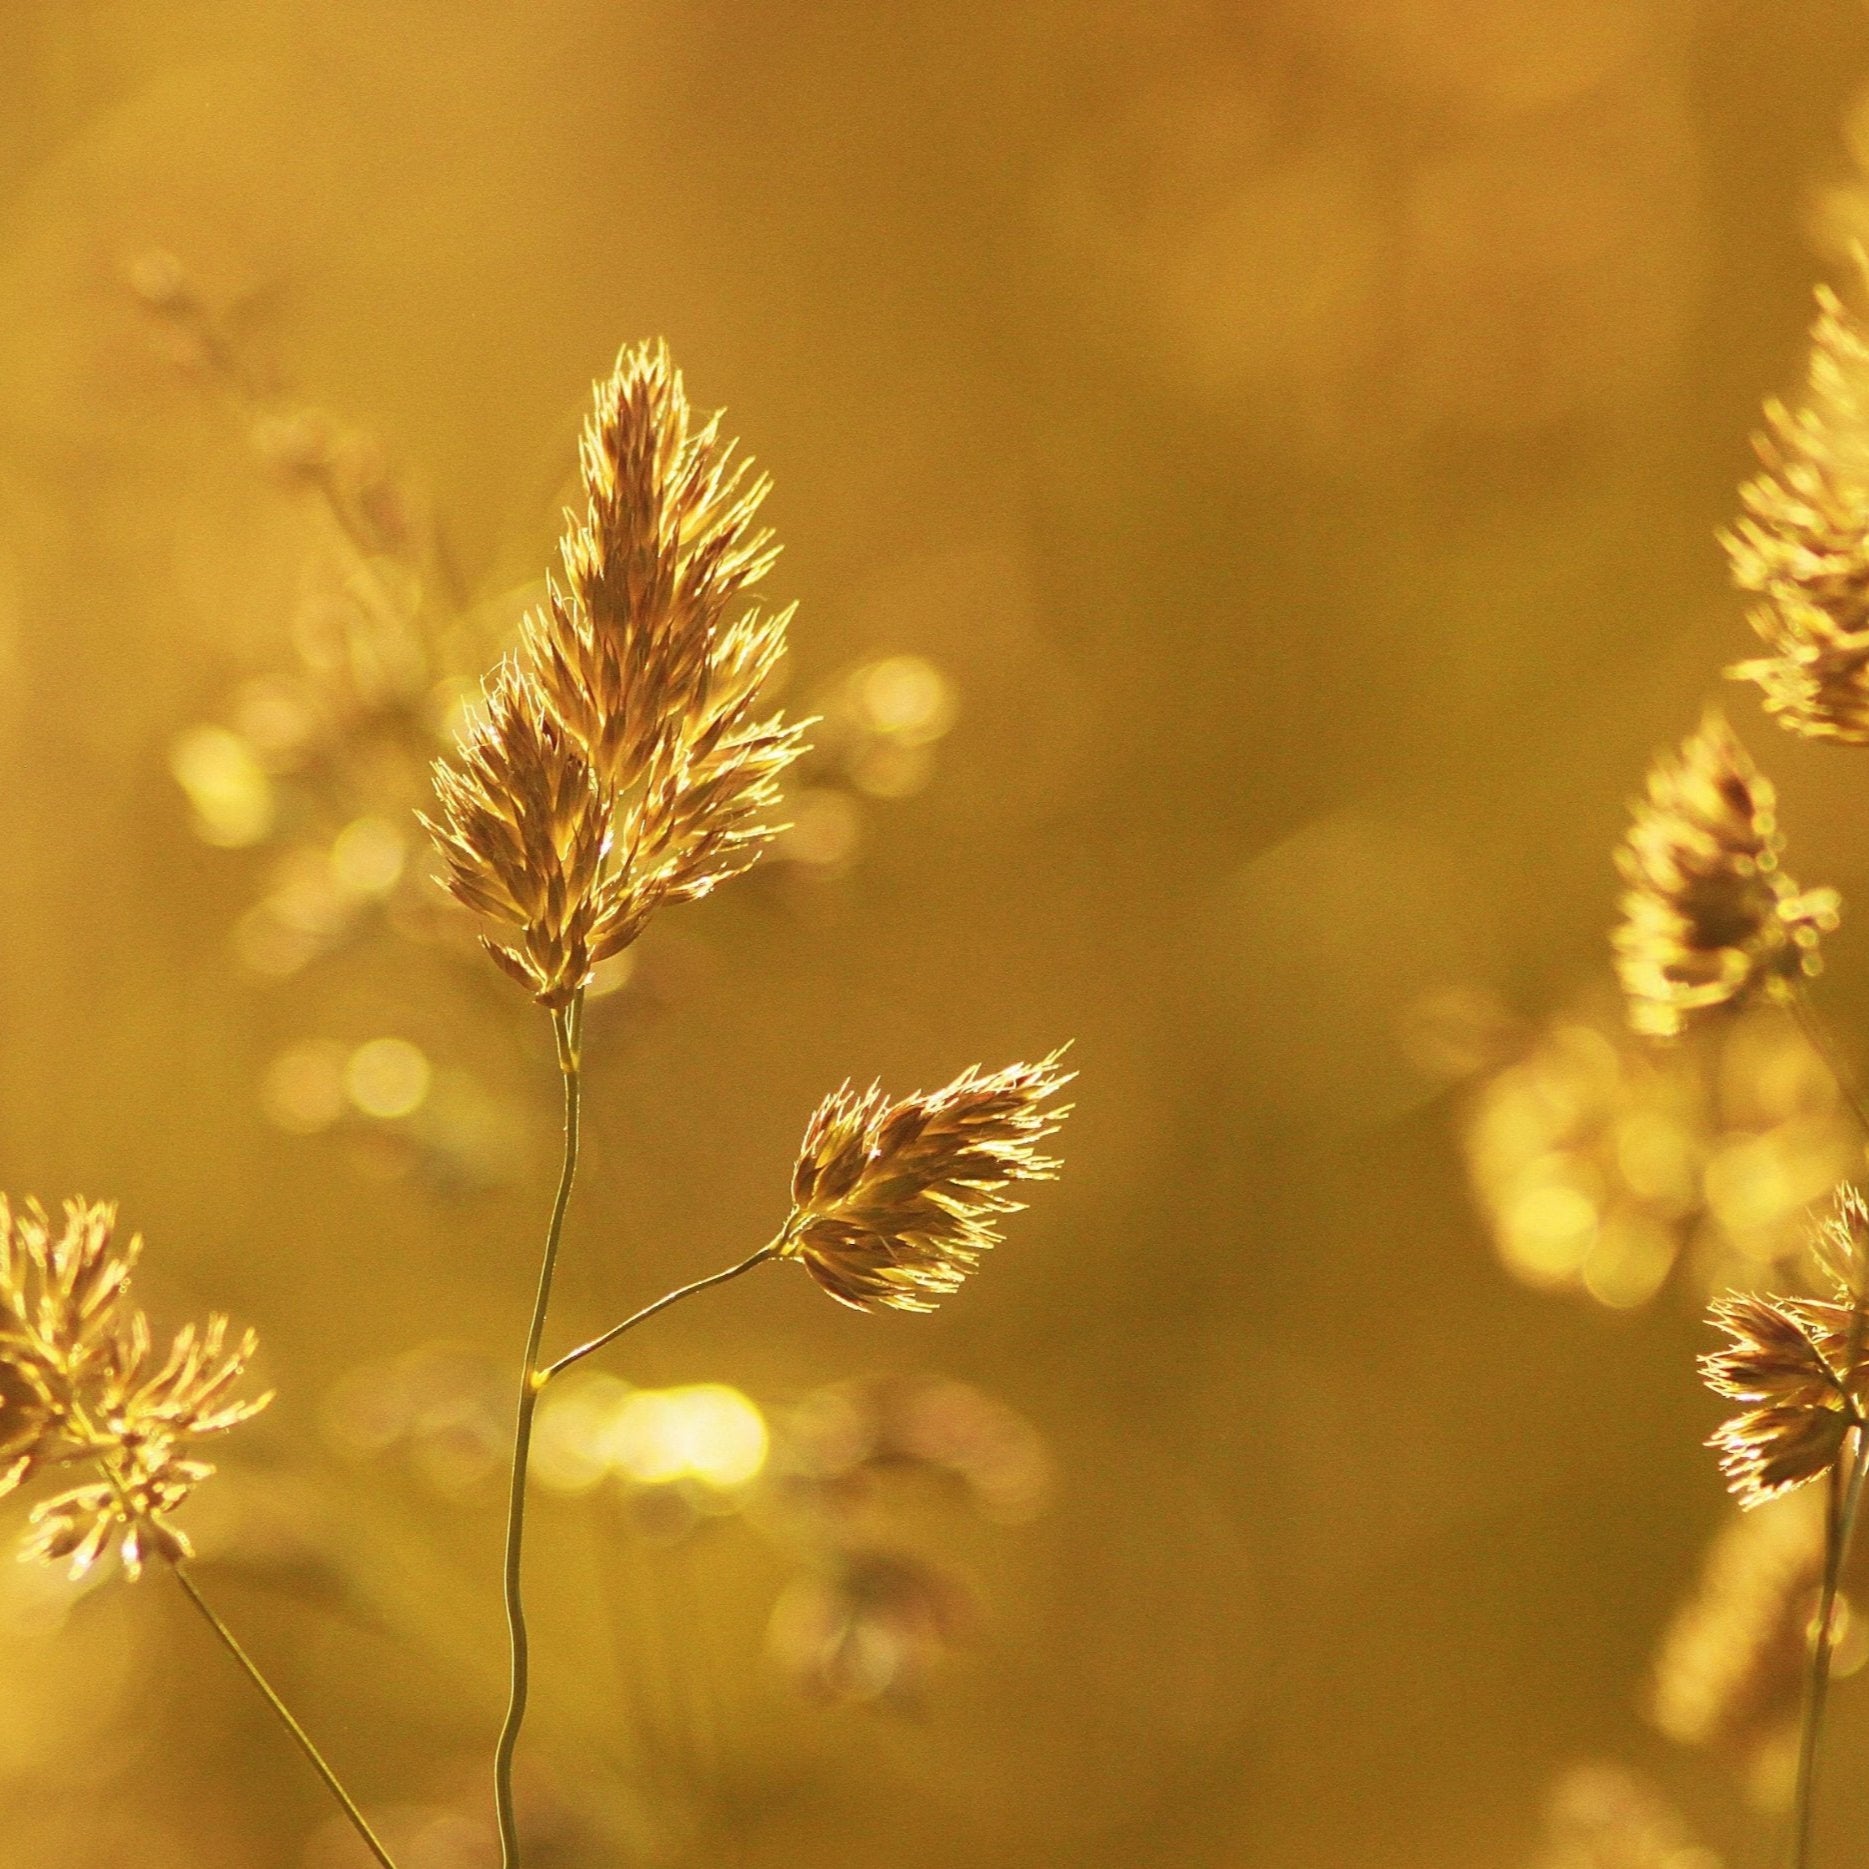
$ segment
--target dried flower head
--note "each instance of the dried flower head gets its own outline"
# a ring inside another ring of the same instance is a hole
[[[1715,1393],[1750,1405],[1721,1425],[1707,1443],[1719,1450],[1729,1486],[1744,1505],[1756,1505],[1826,1474],[1857,1414],[1843,1363],[1850,1337],[1849,1314],[1842,1308],[1794,1298],[1731,1294],[1712,1305],[1709,1319],[1732,1340],[1730,1346],[1702,1358],[1703,1378]]]
[[[1829,1470],[1855,1417],[1842,1378],[1825,1353],[1841,1349],[1847,1333],[1830,1314],[1837,1308],[1792,1298],[1731,1295],[1714,1303],[1710,1320],[1733,1340],[1730,1347],[1702,1358],[1703,1377],[1716,1394],[1751,1405],[1722,1424],[1708,1442],[1719,1451],[1727,1483],[1744,1505],[1755,1505],[1814,1480]]]
[[[1697,1011],[1759,996],[1782,997],[1792,981],[1818,970],[1817,941],[1838,922],[1839,898],[1828,888],[1801,892],[1779,871],[1774,790],[1718,714],[1710,713],[1673,759],[1658,758],[1617,858],[1627,887],[1621,901],[1623,919],[1613,936],[1618,971],[1634,1029],[1652,1036],[1673,1037]]]
[[[809,1122],[793,1177],[793,1210],[778,1240],[778,1257],[800,1260],[829,1295],[856,1309],[932,1310],[934,1299],[957,1290],[985,1250],[999,1242],[998,1218],[1024,1205],[1003,1192],[1013,1182],[1053,1177],[1059,1164],[1037,1151],[1069,1113],[1069,1106],[1046,1105],[1075,1075],[1060,1070],[1061,1050],[1033,1064],[1016,1064],[988,1077],[972,1067],[943,1089],[890,1102],[876,1085],[859,1094],[844,1086],[824,1101]]]
[[[614,938],[617,901],[612,850],[611,799],[578,746],[545,704],[537,685],[514,661],[503,661],[486,691],[484,716],[466,733],[454,762],[438,761],[434,772],[441,822],[423,820],[444,857],[448,886],[457,899],[511,933],[512,943],[481,937],[493,959],[548,1007],[563,1008],[586,981],[593,965],[622,944],[604,945]]]
[[[781,772],[800,752],[800,726],[758,716],[758,695],[784,653],[791,611],[735,606],[769,571],[779,548],[756,520],[771,483],[720,434],[720,414],[697,424],[663,342],[626,349],[610,377],[599,383],[580,449],[587,507],[562,544],[565,582],[526,623],[527,651],[549,701],[621,802],[628,821],[618,840],[631,887],[660,901],[690,899],[750,866],[779,827],[767,821]]]
[[[1811,1252],[1820,1275],[1831,1286],[1838,1301],[1849,1303],[1860,1318],[1869,1304],[1869,1204],[1855,1186],[1844,1183],[1834,1191],[1831,1211],[1817,1224],[1811,1239]]]
[[[1808,373],[1809,399],[1794,413],[1775,401],[1766,406],[1767,431],[1754,441],[1766,471],[1741,489],[1746,514],[1723,539],[1737,585],[1762,597],[1749,620],[1772,654],[1736,665],[1729,673],[1760,685],[1766,708],[1794,733],[1855,744],[1869,743],[1869,334],[1829,289],[1820,286]]]
[[[758,695],[783,653],[790,611],[730,610],[769,570],[777,549],[755,519],[770,484],[720,438],[718,416],[697,425],[664,345],[627,350],[597,392],[580,450],[587,505],[562,542],[564,579],[524,624],[524,669],[501,669],[489,702],[489,719],[437,773],[445,826],[433,827],[457,898],[520,932],[517,948],[489,943],[500,962],[548,1006],[563,1007],[586,981],[591,965],[629,945],[658,907],[698,898],[750,866],[781,827],[772,821],[781,773],[800,752],[802,726],[760,714]]]
[[[99,1477],[36,1506],[25,1557],[70,1561],[74,1576],[87,1571],[114,1542],[132,1576],[151,1552],[172,1560],[188,1555],[186,1538],[167,1518],[214,1469],[185,1451],[195,1442],[230,1428],[258,1412],[272,1397],[238,1400],[232,1394],[255,1350],[252,1332],[230,1346],[225,1317],[185,1327],[159,1359],[146,1320],[127,1295],[141,1240],[117,1241],[113,1204],[68,1200],[58,1228],[35,1200],[16,1208],[0,1195],[0,1409],[0,1445],[10,1457],[0,1473],[0,1493],[15,1488],[40,1468],[91,1461]]]
[[[1811,1253],[1835,1297],[1830,1299],[1730,1294],[1711,1305],[1710,1321],[1731,1339],[1727,1346],[1700,1359],[1703,1378],[1716,1394],[1747,1405],[1718,1428],[1707,1444],[1718,1449],[1729,1486],[1744,1506],[1754,1506],[1807,1483],[1830,1470],[1850,1429],[1866,1429],[1861,1405],[1869,1388],[1869,1293],[1865,1293],[1865,1249],[1869,1247],[1869,1208],[1856,1188],[1846,1185],[1836,1191],[1831,1212],[1815,1228]]]
[[[727,608],[768,573],[778,553],[770,531],[755,524],[770,484],[719,435],[720,417],[695,426],[683,383],[662,342],[625,349],[611,375],[597,384],[580,451],[586,506],[560,546],[566,582],[528,622],[528,640],[550,700],[607,778],[623,790],[645,777],[670,735],[722,701],[740,701],[765,678],[783,651],[786,616],[752,613],[723,630]]]

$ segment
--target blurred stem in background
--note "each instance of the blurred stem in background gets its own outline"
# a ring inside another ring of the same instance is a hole
[[[1850,1547],[1865,1478],[1869,1473],[1869,1427],[1859,1418],[1853,1422],[1854,1439],[1847,1457],[1839,1457],[1828,1474],[1823,1572],[1811,1638],[1812,1655],[1802,1720],[1794,1801],[1793,1869],[1808,1869],[1812,1859],[1817,1772],[1828,1696],[1840,1578]],[[1869,1140],[1869,1116],[1854,1078],[1832,1042],[1802,982],[1791,993],[1790,1002],[1800,1028],[1829,1071]],[[1855,1369],[1862,1356],[1866,1312],[1859,1291],[1852,1306],[1844,1370]]]
[[[1800,985],[1790,995],[1790,1004],[1795,1018],[1806,1039],[1827,1068],[1865,1137],[1869,1139],[1869,1112],[1853,1072],[1844,1063],[1827,1033],[1806,989]]]
[[[382,1869],[396,1869],[396,1865],[323,1755],[241,1644],[199,1591],[182,1562],[176,1561],[170,1566],[184,1593],[224,1647],[241,1666],[345,1812],[350,1823]]]
[[[1812,1658],[1801,1733],[1794,1805],[1793,1869],[1810,1869],[1817,1767],[1828,1694],[1840,1574],[1850,1545],[1865,1476],[1869,1471],[1869,1431],[1857,1422],[1853,1456],[1834,1465],[1829,1476],[1823,1575],[1812,1635]]]

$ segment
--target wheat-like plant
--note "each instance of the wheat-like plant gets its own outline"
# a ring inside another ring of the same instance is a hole
[[[553,1282],[579,1158],[584,1004],[594,968],[630,947],[657,910],[697,899],[753,865],[778,832],[779,777],[801,751],[804,726],[764,707],[760,694],[783,652],[791,609],[764,609],[747,594],[770,571],[778,548],[757,519],[769,485],[721,434],[719,417],[697,420],[663,343],[628,348],[596,389],[580,450],[585,503],[561,543],[561,574],[484,683],[480,709],[434,772],[433,838],[446,888],[479,922],[486,952],[550,1017],[562,1080],[565,1142],[524,1343],[511,1450],[503,1573],[510,1660],[508,1705],[494,1751],[494,1803],[504,1869],[520,1869],[512,1770],[529,1698],[530,1652],[522,1581],[526,1504],[534,1424],[542,1391],[566,1371],[675,1302],[769,1263],[795,1263],[844,1305],[924,1312],[963,1283],[1020,1203],[1008,1190],[1057,1171],[1041,1147],[1067,1116],[1060,1052],[991,1074],[972,1067],[934,1093],[832,1092],[807,1123],[782,1223],[750,1257],[668,1293],[552,1361],[543,1354]],[[132,1578],[154,1561],[166,1568],[288,1729],[382,1869],[393,1861],[322,1754],[192,1579],[188,1539],[171,1516],[212,1472],[197,1446],[248,1419],[271,1399],[235,1394],[257,1347],[220,1317],[184,1329],[162,1355],[127,1291],[141,1241],[117,1239],[113,1207],[71,1200],[56,1225],[37,1204],[0,1205],[0,1495],[51,1469],[79,1468],[78,1483],[34,1506],[24,1556],[86,1572],[112,1551]]]
[[[630,348],[597,388],[580,449],[586,503],[561,544],[562,576],[524,625],[521,649],[489,678],[482,715],[436,772],[438,814],[429,824],[455,898],[488,921],[487,951],[551,1016],[564,1088],[564,1149],[524,1351],[510,1474],[504,1583],[511,1658],[509,1706],[495,1752],[495,1799],[504,1869],[521,1862],[511,1778],[531,1679],[522,1563],[528,1466],[538,1398],[549,1381],[671,1304],[770,1262],[799,1261],[830,1294],[855,1307],[923,1310],[958,1286],[995,1238],[1010,1184],[1054,1172],[1037,1147],[1066,1114],[1052,1099],[1067,1081],[1056,1056],[987,1076],[971,1069],[943,1090],[890,1103],[879,1093],[834,1092],[810,1122],[793,1180],[791,1212],[774,1237],[746,1259],[671,1292],[551,1362],[542,1355],[554,1275],[579,1155],[583,1004],[593,967],[629,947],[658,909],[698,898],[750,866],[776,833],[777,779],[801,749],[802,725],[762,711],[760,690],[783,652],[790,610],[766,611],[745,595],[769,571],[777,549],[757,519],[768,485],[720,434],[719,417],[697,422],[663,344]]]
[[[1671,1040],[1697,1021],[1761,999],[1785,1005],[1826,1060],[1868,1136],[1869,1113],[1807,999],[1821,938],[1839,923],[1839,899],[1832,889],[1800,890],[1781,870],[1775,791],[1719,715],[1710,712],[1676,756],[1657,759],[1617,861],[1627,887],[1613,942],[1630,1021],[1637,1033]],[[1749,617],[1769,652],[1728,671],[1761,687],[1767,712],[1800,737],[1869,745],[1869,335],[1831,291],[1819,292],[1805,402],[1795,410],[1768,403],[1766,432],[1756,443],[1765,471],[1742,489],[1743,516],[1723,539],[1736,583],[1759,598]],[[1729,1293],[1714,1300],[1709,1319],[1728,1341],[1700,1363],[1708,1387],[1739,1407],[1711,1436],[1730,1490],[1749,1509],[1819,1481],[1826,1485],[1822,1556],[1799,1741],[1791,1842],[1794,1869],[1811,1864],[1816,1786],[1842,1577],[1869,1463],[1869,1203],[1845,1184],[1809,1244],[1820,1295]],[[1778,1561],[1748,1574],[1741,1591],[1746,1677],[1754,1675],[1798,1564]],[[1673,1723],[1698,1732],[1726,1719],[1731,1682],[1709,1700],[1692,1630],[1675,1646],[1692,1664],[1664,1678]]]
[[[131,1276],[143,1246],[140,1236],[118,1239],[115,1205],[68,1198],[58,1225],[34,1199],[16,1206],[0,1197],[0,1495],[21,1485],[41,1470],[80,1470],[81,1482],[35,1505],[22,1559],[65,1564],[76,1579],[113,1551],[132,1580],[154,1559],[165,1565],[199,1614],[257,1687],[322,1778],[379,1864],[394,1869],[388,1854],[318,1748],[205,1597],[186,1566],[194,1552],[173,1515],[214,1469],[192,1450],[259,1413],[273,1397],[235,1395],[258,1346],[251,1330],[230,1344],[225,1316],[184,1327],[158,1359],[147,1317],[130,1299]]]

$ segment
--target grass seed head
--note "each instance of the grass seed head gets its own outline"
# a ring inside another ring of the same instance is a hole
[[[606,920],[616,908],[610,799],[578,744],[546,704],[538,685],[514,660],[502,662],[486,690],[484,716],[469,728],[453,760],[438,761],[434,772],[440,819],[424,820],[444,859],[448,888],[461,903],[494,922],[506,938],[482,937],[493,959],[549,1008],[564,1007],[587,980],[602,951]]]
[[[1732,1294],[1713,1303],[1709,1320],[1730,1339],[1729,1345],[1700,1359],[1703,1378],[1715,1394],[1747,1405],[1717,1429],[1707,1444],[1718,1450],[1728,1485],[1744,1506],[1755,1506],[1817,1478],[1829,1471],[1858,1412],[1851,1392],[1861,1379],[1861,1348],[1855,1313],[1847,1306],[1800,1298]]]
[[[1745,514],[1723,538],[1736,584],[1761,598],[1749,620],[1771,653],[1732,667],[1730,675],[1759,684],[1767,710],[1800,736],[1869,744],[1869,335],[1833,292],[1820,287],[1810,357],[1807,401],[1794,412],[1773,401],[1766,408],[1767,431],[1754,441],[1765,471],[1741,489]]]
[[[1053,1177],[1059,1165],[1039,1148],[1061,1125],[1070,1107],[1048,1103],[1070,1080],[1058,1051],[1034,1064],[1016,1064],[989,1076],[972,1067],[941,1090],[889,1101],[876,1085],[859,1094],[846,1085],[824,1100],[808,1124],[793,1178],[793,1211],[780,1237],[779,1256],[799,1260],[830,1296],[856,1309],[932,1310],[936,1299],[957,1290],[985,1250],[1000,1242],[999,1219],[1024,1205],[1004,1192],[1012,1183]]]
[[[164,1352],[155,1348],[147,1320],[127,1294],[141,1239],[118,1240],[113,1204],[68,1200],[58,1227],[35,1200],[15,1207],[0,1195],[0,1474],[0,1491],[12,1490],[41,1468],[91,1462],[95,1477],[36,1506],[23,1557],[69,1562],[74,1575],[82,1574],[115,1544],[130,1575],[152,1554],[173,1560],[188,1555],[187,1541],[168,1518],[214,1469],[191,1454],[194,1443],[240,1424],[266,1405],[271,1395],[246,1400],[233,1394],[256,1351],[251,1331],[231,1342],[225,1317],[185,1327]]]
[[[1673,758],[1658,757],[1616,860],[1626,886],[1613,944],[1631,1022],[1643,1034],[1673,1038],[1698,1012],[1760,996],[1782,998],[1794,980],[1818,970],[1817,940],[1838,922],[1839,900],[1832,889],[1801,891],[1779,871],[1774,789],[1718,714],[1710,713]]]
[[[586,505],[562,541],[563,578],[525,622],[520,662],[503,665],[490,687],[486,719],[436,771],[442,820],[431,825],[457,899],[504,925],[514,939],[487,943],[496,961],[551,1008],[568,1004],[595,964],[629,946],[659,907],[696,899],[751,866],[778,831],[779,777],[801,750],[802,726],[762,712],[758,695],[783,654],[790,613],[740,601],[768,573],[777,548],[756,518],[769,486],[719,433],[719,416],[698,423],[662,343],[630,348],[597,390],[580,448]]]
[[[771,484],[720,435],[720,416],[698,422],[662,342],[628,348],[597,390],[580,451],[587,504],[561,544],[565,581],[526,622],[527,658],[552,706],[621,803],[620,858],[645,915],[661,903],[692,899],[750,865],[780,827],[771,821],[780,773],[800,753],[800,726],[761,715],[758,695],[784,653],[791,608],[774,611],[742,599],[769,571],[779,549],[757,517]]]

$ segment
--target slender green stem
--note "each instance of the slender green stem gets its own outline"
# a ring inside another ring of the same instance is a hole
[[[737,1278],[777,1256],[777,1243],[769,1243],[741,1262],[668,1293],[599,1335],[562,1356],[539,1373],[538,1381],[540,1388],[579,1361],[607,1345],[637,1325],[686,1297]]]
[[[1869,1467],[1869,1432],[1859,1425],[1853,1429],[1856,1442],[1847,1461],[1840,1457],[1831,1473],[1827,1511],[1824,1562],[1802,1725],[1794,1805],[1793,1869],[1811,1869],[1817,1774],[1830,1677],[1835,1614],[1841,1576]]]
[[[353,1827],[382,1869],[396,1869],[395,1863],[312,1740],[225,1623],[203,1597],[182,1562],[169,1566],[185,1594],[228,1652],[238,1662],[343,1809]]]
[[[495,1754],[495,1797],[503,1869],[519,1869],[520,1856],[512,1782],[513,1760],[526,1708],[529,1685],[529,1642],[522,1595],[522,1553],[529,1454],[537,1399],[543,1384],[538,1365],[557,1258],[578,1160],[581,1081],[579,1044],[582,993],[566,1009],[552,1014],[564,1087],[564,1148],[561,1174],[548,1228],[526,1348],[517,1408],[509,1491],[504,1564],[504,1596],[509,1635],[510,1669],[509,1703]]]

